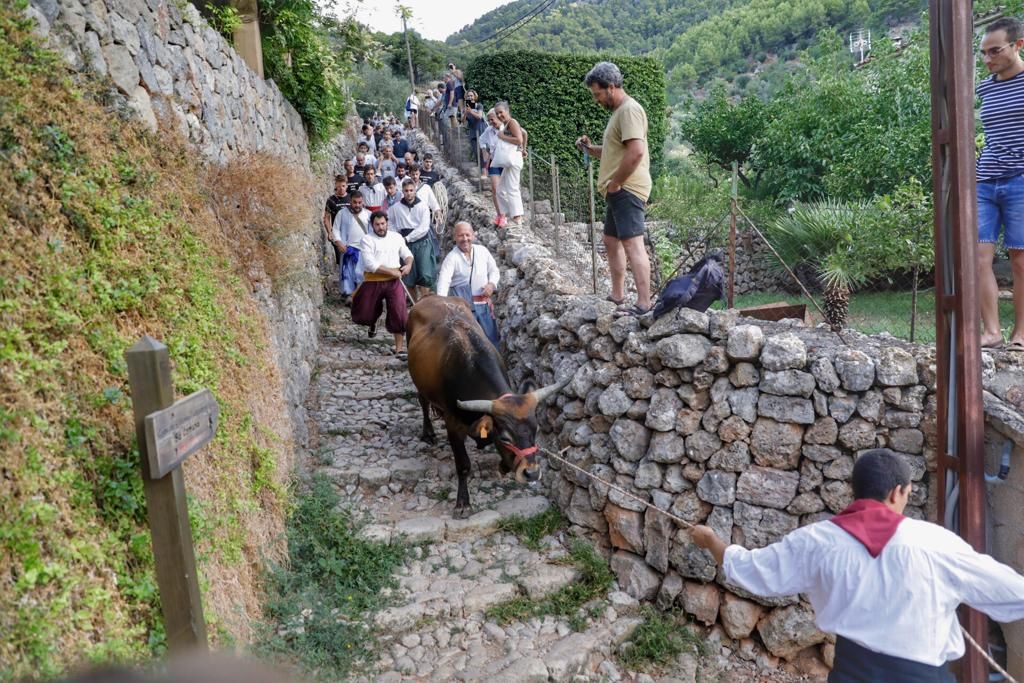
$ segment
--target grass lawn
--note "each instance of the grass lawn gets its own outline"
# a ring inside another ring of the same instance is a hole
[[[887,291],[883,292],[859,292],[851,295],[849,327],[866,334],[876,334],[887,332],[895,337],[910,340],[912,300],[912,292]],[[914,341],[931,344],[935,342],[935,299],[932,289],[918,292],[917,313]],[[782,302],[794,304],[807,302],[812,321],[816,323],[821,321],[821,314],[803,296],[787,293],[766,292],[735,296],[735,307],[740,308]],[[1001,299],[999,303],[1000,318],[1004,336],[1008,336],[1013,325],[1013,301]],[[725,303],[717,302],[712,308],[723,308]]]

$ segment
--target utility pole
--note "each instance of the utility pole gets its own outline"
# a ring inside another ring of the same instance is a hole
[[[397,12],[402,19],[404,36],[406,45],[411,91],[415,92],[415,82],[409,37],[407,25],[407,20],[412,17],[412,12],[410,8],[402,5],[397,5]]]

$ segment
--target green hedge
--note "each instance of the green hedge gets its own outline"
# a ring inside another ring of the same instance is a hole
[[[562,164],[581,165],[581,155],[573,143],[580,134],[587,134],[598,145],[611,113],[594,103],[589,90],[582,82],[586,74],[599,60],[613,61],[623,72],[625,90],[645,107],[648,118],[652,174],[660,168],[667,129],[664,67],[660,61],[651,58],[604,54],[551,54],[532,52],[501,52],[475,58],[470,62],[465,72],[467,87],[476,90],[482,103],[489,108],[498,100],[508,100],[512,115],[529,131],[529,146],[545,159],[554,153]]]

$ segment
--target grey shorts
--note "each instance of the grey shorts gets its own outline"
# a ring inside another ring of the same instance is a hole
[[[621,188],[616,192],[609,192],[606,196],[606,211],[604,231],[604,235],[622,240],[643,235],[645,228],[644,222],[645,214],[645,201],[627,190]]]

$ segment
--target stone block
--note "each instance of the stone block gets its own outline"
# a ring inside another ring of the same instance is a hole
[[[876,374],[877,382],[884,386],[905,386],[914,385],[918,383],[917,361],[908,351],[896,346],[885,346],[880,352],[876,367]]]
[[[640,554],[644,552],[644,514],[638,511],[628,510],[609,503],[604,509],[603,513],[608,525],[609,539],[613,547]]]
[[[823,393],[831,393],[840,386],[840,380],[831,361],[827,358],[823,357],[818,357],[813,360],[810,365],[810,369],[811,373],[815,379],[818,387]]]
[[[519,497],[507,499],[500,502],[495,506],[495,511],[504,519],[519,517],[527,519],[540,515],[547,511],[551,504],[548,498],[544,496],[530,496],[526,497]]]
[[[812,402],[808,399],[789,396],[778,396],[762,393],[759,397],[757,407],[759,416],[770,418],[779,422],[785,422],[801,424],[813,424],[815,420],[815,415]]]
[[[705,336],[690,334],[677,334],[658,341],[655,347],[655,353],[665,367],[672,368],[687,368],[694,367],[702,363],[711,347],[711,343]]]
[[[450,542],[454,542],[469,539],[476,539],[495,533],[502,516],[494,510],[483,510],[465,519],[454,519],[446,520],[445,538]]]
[[[508,583],[499,583],[488,585],[483,585],[467,592],[463,599],[463,606],[465,615],[485,611],[489,608],[511,600],[519,594],[518,586]]]
[[[719,437],[722,441],[727,443],[739,441],[745,441],[749,436],[751,428],[747,422],[739,416],[731,415],[722,421],[718,428],[717,433]]]
[[[677,598],[682,592],[684,583],[681,577],[677,573],[669,571],[665,576],[659,589],[655,603],[660,610],[667,611],[673,607]]]
[[[751,505],[737,500],[733,508],[734,518],[734,524],[742,530],[744,538],[744,545],[751,549],[763,547],[780,540],[784,535],[796,529],[799,523],[798,517],[779,510]]]
[[[708,626],[714,625],[718,618],[720,599],[719,587],[713,583],[699,583],[688,581],[684,583],[681,601],[685,612],[693,616],[694,620],[701,622]]]
[[[598,407],[601,413],[612,418],[616,418],[626,413],[632,404],[634,399],[627,395],[621,384],[614,383],[602,392],[598,402]]]
[[[645,419],[645,426],[656,431],[667,432],[673,430],[676,425],[677,415],[684,405],[674,390],[667,388],[660,388],[655,391],[650,401],[650,406]]]
[[[655,377],[648,369],[641,367],[633,367],[625,370],[622,375],[622,386],[627,396],[634,399],[649,399],[653,395],[655,386]]]
[[[690,308],[680,307],[656,320],[647,331],[648,338],[654,341],[673,335],[684,333],[693,333],[708,336],[709,326],[709,319],[707,314]]]
[[[610,560],[611,571],[617,576],[620,587],[631,596],[642,601],[652,600],[656,595],[661,583],[660,576],[639,556],[619,549],[612,556]]]
[[[731,383],[737,388],[750,387],[758,385],[760,378],[760,370],[754,365],[747,362],[740,362],[735,364],[728,377]]]
[[[764,334],[761,328],[754,325],[737,325],[729,330],[727,334],[726,352],[730,358],[736,361],[752,361],[759,359],[764,343]]]
[[[764,608],[756,603],[746,600],[726,591],[723,595],[719,611],[721,623],[729,637],[738,640],[750,636],[764,612]]]
[[[735,441],[725,445],[722,449],[716,451],[708,462],[708,468],[733,472],[741,472],[747,469],[750,465],[751,459],[748,445],[744,442],[740,441]]]
[[[875,376],[875,369],[873,361],[864,352],[854,349],[846,348],[839,351],[836,355],[834,363],[836,372],[844,389],[851,391],[864,391],[870,388],[874,382]]]
[[[874,447],[876,442],[876,433],[874,425],[862,419],[855,418],[843,425],[839,430],[838,441],[841,445],[850,450],[860,450]]]
[[[812,426],[808,427],[804,435],[804,441],[809,444],[813,444],[830,445],[835,443],[838,437],[838,426],[836,420],[831,417],[818,417]]]
[[[445,522],[442,518],[430,517],[403,519],[395,525],[395,535],[404,535],[409,543],[440,542],[444,540],[445,530]]]
[[[531,567],[518,578],[519,585],[531,600],[537,600],[545,597],[571,584],[579,578],[579,571],[571,566],[542,563]]]
[[[768,371],[778,371],[790,369],[802,369],[807,364],[806,348],[802,340],[792,333],[787,333],[768,337],[760,354],[761,365]]]
[[[794,471],[782,471],[752,465],[748,470],[741,474],[736,485],[736,498],[747,503],[773,508],[784,509],[788,506],[796,495],[799,482],[799,474]]]
[[[758,418],[754,425],[750,438],[750,450],[756,463],[762,466],[780,469],[795,469],[798,465],[804,429],[798,424],[777,422],[766,418]]]
[[[791,370],[773,371],[767,370],[758,386],[762,392],[779,396],[800,396],[804,398],[809,398],[814,390],[815,386],[815,380],[812,374],[798,370]]]
[[[730,505],[736,500],[736,473],[713,470],[705,473],[697,485],[696,490],[698,497],[702,500],[713,505]]]
[[[646,454],[650,440],[650,431],[638,422],[629,419],[619,418],[613,424],[609,433],[612,442],[620,456],[626,460],[634,462],[638,461]]]
[[[691,461],[698,462],[706,462],[717,451],[723,446],[717,435],[703,430],[699,430],[686,438],[686,455]]]
[[[655,462],[669,464],[681,462],[685,455],[685,438],[673,432],[654,432],[651,437],[647,454],[647,458]]]
[[[826,636],[815,627],[813,611],[806,605],[800,604],[774,610],[761,619],[757,626],[757,630],[769,652],[775,656],[787,659],[792,658],[805,648],[823,642]]]
[[[637,488],[646,489],[655,489],[660,488],[662,480],[662,468],[657,462],[642,462],[638,465],[634,480],[634,484]]]

